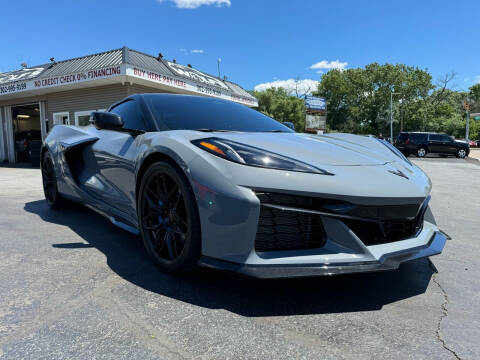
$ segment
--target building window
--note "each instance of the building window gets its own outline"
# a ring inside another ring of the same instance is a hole
[[[87,111],[81,111],[75,112],[75,125],[81,127],[90,125],[90,113],[96,110],[89,110]]]
[[[59,125],[57,124],[64,125],[70,125],[70,119],[69,112],[60,112],[58,113],[53,113],[53,125]]]
[[[75,126],[79,126],[81,127],[90,125],[90,114],[95,111],[98,111],[103,112],[107,110],[105,109],[93,109],[95,110],[79,111],[78,111],[74,113],[75,119]]]

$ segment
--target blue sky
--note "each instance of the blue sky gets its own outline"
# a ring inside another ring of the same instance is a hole
[[[480,48],[479,43],[480,1],[410,0],[394,1],[384,0],[380,1],[260,0],[141,0],[130,1],[72,0],[33,1],[25,0],[20,3],[13,1],[4,1],[1,6],[2,18],[0,41],[0,72],[18,69],[23,61],[31,66],[46,63],[51,56],[61,60],[125,46],[152,54],[162,52],[167,59],[174,59],[183,64],[190,63],[199,70],[217,74],[217,59],[221,57],[221,73],[247,89],[263,89],[270,83],[289,85],[288,80],[298,77],[308,86],[331,67],[349,68],[363,66],[372,62],[403,63],[428,69],[435,79],[448,72],[454,71],[458,74],[453,84],[455,89],[466,89],[480,80]]]

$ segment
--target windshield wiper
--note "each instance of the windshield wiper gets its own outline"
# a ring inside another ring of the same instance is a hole
[[[194,131],[209,132],[230,132],[233,130],[217,129],[201,128],[199,129],[194,129]]]
[[[288,133],[288,131],[286,131],[277,129],[275,130],[270,130],[266,132],[279,133]]]

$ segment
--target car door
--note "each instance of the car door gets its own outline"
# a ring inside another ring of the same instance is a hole
[[[100,134],[99,139],[93,146],[93,150],[96,161],[100,179],[102,179],[104,187],[103,191],[99,192],[101,199],[116,212],[123,213],[124,218],[135,224],[136,218],[135,177],[135,163],[138,153],[141,140],[143,135],[137,135],[127,132],[103,129],[98,131]],[[110,111],[120,116],[123,120],[125,129],[146,130],[144,117],[139,103],[134,99],[130,99],[114,106]]]
[[[429,152],[436,153],[442,153],[444,152],[443,139],[442,135],[438,134],[429,134],[429,142],[428,149],[429,147]]]
[[[456,154],[457,151],[454,140],[449,136],[445,134],[442,134],[442,152],[450,154]]]

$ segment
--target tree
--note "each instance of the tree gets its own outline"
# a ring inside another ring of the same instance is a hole
[[[342,70],[331,70],[323,75],[315,95],[325,97],[327,101],[327,123],[330,129],[349,132],[377,134],[381,132],[388,133],[390,120],[390,100],[391,92],[395,93],[395,117],[398,129],[399,119],[409,119],[413,112],[417,112],[424,107],[424,101],[433,87],[431,75],[425,70],[401,64],[396,65],[372,63],[362,68]],[[424,111],[416,114],[417,117],[429,115]],[[402,101],[398,105],[398,100]]]
[[[250,93],[257,98],[259,103],[258,110],[280,122],[292,122],[295,126],[296,131],[305,131],[305,107],[304,100],[295,96],[290,96],[286,90],[282,88],[269,88],[264,91],[251,91]]]

